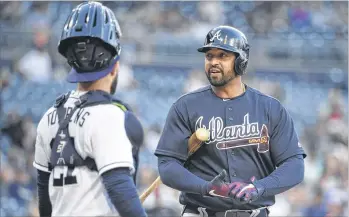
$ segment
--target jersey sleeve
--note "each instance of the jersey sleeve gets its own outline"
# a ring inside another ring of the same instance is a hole
[[[180,160],[186,160],[188,156],[188,141],[191,135],[191,132],[189,124],[189,119],[184,107],[184,106],[179,107],[177,103],[173,104],[168,113],[161,137],[160,136],[159,142],[155,151],[155,155],[158,156],[160,155],[165,156],[174,157]]]
[[[299,141],[299,139],[295,129],[294,122],[287,110],[283,107],[279,101],[276,100],[271,102],[271,112],[270,116],[272,133],[271,132],[270,141],[272,159],[277,166],[282,162],[292,156],[297,155],[303,155],[303,157],[307,157]]]
[[[39,123],[37,128],[37,132],[35,144],[35,150],[33,166],[37,169],[46,172],[50,172],[49,167],[49,157],[50,155],[49,144],[45,144],[44,140],[45,130],[45,124],[43,120],[45,118],[42,118]]]
[[[125,123],[125,117],[123,112],[115,107],[115,109],[111,109],[106,112],[100,112],[96,123],[91,126],[91,138],[92,154],[100,174],[112,169],[121,167],[125,167],[130,169],[131,173],[134,173],[134,169],[132,153],[132,146],[130,141],[127,136],[124,123]]]

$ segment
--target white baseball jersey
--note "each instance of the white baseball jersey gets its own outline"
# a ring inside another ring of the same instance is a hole
[[[126,134],[124,126],[124,112],[117,106],[110,104],[103,104],[84,108],[76,110],[72,116],[69,125],[69,133],[74,141],[77,153],[84,159],[87,157],[93,158],[97,166],[98,172],[89,170],[87,167],[75,167],[72,172],[68,172],[68,167],[57,166],[51,171],[49,183],[49,190],[50,200],[52,204],[52,216],[110,216],[118,214],[113,205],[109,202],[109,198],[106,192],[100,176],[103,173],[111,169],[121,167],[129,167],[132,174],[134,171],[132,152],[132,146]],[[56,108],[51,107],[44,115],[38,124],[35,148],[35,154],[34,167],[45,172],[49,172],[49,166],[51,151],[50,143],[56,135],[59,126]],[[64,106],[67,112],[74,107],[74,102],[85,92],[73,91]],[[76,182],[72,183],[63,182],[67,176],[76,177]],[[62,182],[57,182],[62,184],[54,184],[55,178]]]

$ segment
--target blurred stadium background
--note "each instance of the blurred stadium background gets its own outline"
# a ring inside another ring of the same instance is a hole
[[[122,28],[123,36],[122,67],[116,96],[130,104],[141,119],[146,131],[146,138],[141,153],[141,162],[138,177],[138,187],[141,192],[157,177],[157,162],[153,154],[170,105],[182,94],[207,84],[203,69],[204,57],[195,50],[201,45],[208,30],[217,25],[229,24],[241,29],[248,37],[251,47],[248,73],[243,79],[245,83],[277,98],[286,106],[295,120],[297,131],[307,152],[305,181],[297,187],[277,197],[277,202],[271,209],[271,216],[324,216],[329,213],[333,216],[348,216],[348,44],[348,2],[236,2],[115,2],[103,2],[114,10]],[[0,86],[1,170],[0,175],[1,189],[0,216],[38,216],[36,196],[36,174],[32,164],[37,123],[44,112],[53,102],[57,95],[75,87],[63,81],[69,68],[57,51],[57,45],[64,22],[71,10],[78,2],[4,2],[0,1]],[[144,204],[148,211],[159,216],[179,216],[178,192],[161,185],[147,200]]]

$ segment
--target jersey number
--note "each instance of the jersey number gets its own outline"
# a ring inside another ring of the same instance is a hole
[[[66,166],[56,166],[53,170],[53,186],[61,187],[64,185],[70,185],[77,184],[76,171],[74,167],[73,168],[69,168]],[[57,150],[55,154],[61,153],[63,150],[66,143],[66,141],[61,141],[60,145],[57,148]],[[51,150],[53,148],[54,140],[53,138],[50,143]],[[74,140],[71,136],[71,141],[75,141]]]
[[[53,169],[53,186],[58,186],[62,187],[64,185],[68,185],[77,184],[76,172],[75,168],[61,167],[58,166]]]

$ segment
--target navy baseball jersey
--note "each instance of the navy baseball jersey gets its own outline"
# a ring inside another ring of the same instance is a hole
[[[188,141],[191,135],[199,128],[207,128],[210,133],[209,139],[192,157],[187,167],[189,171],[205,180],[210,181],[224,169],[228,172],[225,182],[239,181],[248,182],[253,175],[259,180],[271,174],[283,161],[292,156],[305,153],[299,142],[292,118],[278,100],[247,86],[244,94],[232,99],[222,99],[216,96],[209,85],[179,98],[172,106],[169,112],[155,155],[169,156],[184,161],[188,159]],[[250,204],[237,204],[233,200],[216,197],[206,197],[196,194],[182,192],[179,203],[204,207],[213,210],[244,209],[252,209],[263,206],[270,206],[274,204],[275,196],[263,197]]]

